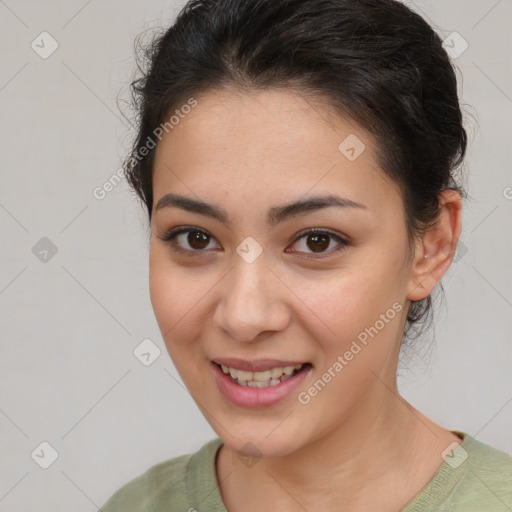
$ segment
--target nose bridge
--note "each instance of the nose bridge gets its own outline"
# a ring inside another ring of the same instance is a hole
[[[285,305],[280,302],[280,295],[282,291],[278,280],[268,266],[268,262],[262,253],[254,261],[250,262],[239,255],[235,255],[234,267],[227,277],[215,312],[214,319],[217,326],[230,334],[233,339],[241,341],[250,341],[256,338],[260,332],[280,330],[286,326],[287,316]]]

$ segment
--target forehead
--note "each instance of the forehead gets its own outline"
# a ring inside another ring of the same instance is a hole
[[[186,114],[182,114],[180,121],[169,132],[164,134],[156,149],[153,182],[155,202],[164,194],[172,191],[200,197],[217,198],[222,202],[239,200],[240,205],[260,204],[267,199],[269,203],[279,204],[309,194],[315,195],[335,192],[355,201],[383,207],[382,199],[398,193],[397,188],[378,167],[374,139],[370,134],[353,122],[329,111],[325,103],[311,101],[293,90],[283,89],[271,89],[247,93],[230,90],[211,91],[196,97],[197,105]]]

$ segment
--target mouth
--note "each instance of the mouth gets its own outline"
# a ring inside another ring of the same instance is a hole
[[[260,371],[248,371],[218,363],[214,361],[214,364],[221,369],[224,374],[229,376],[233,382],[243,387],[256,388],[260,389],[279,385],[294,376],[298,373],[312,366],[311,363],[299,363],[291,365],[275,366],[271,366],[267,369]]]
[[[232,404],[238,407],[249,408],[263,408],[273,405],[289,396],[307,377],[313,370],[313,365],[308,362],[304,363],[289,361],[285,362],[279,361],[284,366],[276,366],[276,361],[260,361],[252,363],[236,360],[218,360],[211,363],[214,379],[221,394]]]

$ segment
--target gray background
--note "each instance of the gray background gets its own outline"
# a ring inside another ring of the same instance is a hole
[[[116,105],[116,97],[128,99],[127,85],[134,71],[133,40],[143,29],[170,24],[180,4],[169,1],[46,1],[0,0],[0,139],[1,171],[0,196],[1,256],[0,279],[1,350],[0,365],[0,511],[96,511],[116,489],[157,462],[195,450],[216,435],[190,398],[167,355],[149,300],[145,214],[122,182],[99,201],[92,192],[116,173],[132,136]],[[511,40],[512,0],[418,0],[410,6],[425,16],[444,39],[456,30],[470,45],[455,61],[459,68],[460,92],[468,114],[470,145],[467,162],[471,199],[465,204],[463,233],[457,258],[445,278],[446,300],[437,311],[436,346],[431,354],[419,352],[410,369],[401,371],[399,383],[402,394],[429,417],[449,428],[461,430],[512,454],[511,422],[512,418],[511,339],[512,316],[511,143],[512,139]],[[150,366],[144,366],[132,351],[148,337],[162,353]],[[44,59],[30,47],[34,39],[40,53],[51,50],[51,41],[38,36],[46,30],[60,46]],[[51,451],[42,441],[49,443],[59,456],[46,470],[39,465],[51,461]]]

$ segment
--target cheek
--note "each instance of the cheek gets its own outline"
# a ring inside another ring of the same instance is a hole
[[[179,339],[182,344],[186,344],[187,340],[193,336],[191,329],[193,317],[199,313],[201,295],[205,293],[205,287],[197,277],[193,277],[191,271],[172,264],[171,259],[166,248],[156,247],[151,247],[149,262],[149,285],[150,297],[155,316],[166,345],[170,350]]]
[[[149,285],[150,297],[153,309],[162,334],[171,328],[179,313],[177,305],[179,309],[179,303],[177,300],[177,285],[175,276],[167,267],[164,256],[159,249],[151,247],[150,251],[149,268]]]
[[[199,393],[207,387],[207,374],[204,370],[204,356],[201,351],[201,347],[196,341],[200,335],[200,329],[204,322],[202,308],[205,303],[202,299],[210,286],[205,286],[201,279],[194,276],[192,271],[172,264],[169,256],[166,250],[158,247],[150,250],[149,283],[150,297],[155,316],[161,332],[164,343],[176,369],[187,387],[193,395]]]
[[[385,272],[369,271],[360,273],[355,270],[336,280],[331,280],[330,294],[324,294],[323,299],[319,296],[307,305],[318,314],[329,328],[322,328],[325,335],[316,337],[316,342],[322,347],[319,353],[318,370],[315,381],[304,391],[303,402],[310,399],[311,411],[315,410],[325,418],[325,428],[335,425],[357,404],[361,402],[374,386],[381,386],[380,379],[391,383],[394,375],[394,366],[401,337],[403,307],[399,299],[398,289],[393,284],[392,276]],[[371,280],[366,277],[372,275]]]
[[[310,320],[309,329],[320,334],[317,338],[318,342],[323,345],[325,358],[321,365],[328,368],[335,362],[338,355],[343,355],[349,350],[350,366],[369,365],[377,367],[393,353],[400,335],[404,295],[401,289],[403,279],[400,268],[389,253],[379,255],[369,250],[366,259],[364,254],[358,254],[352,265],[348,265],[343,271],[327,280],[317,282],[315,286],[309,286],[298,293],[301,297],[308,297],[306,303],[312,314],[307,315]],[[354,343],[360,345],[360,351]]]

